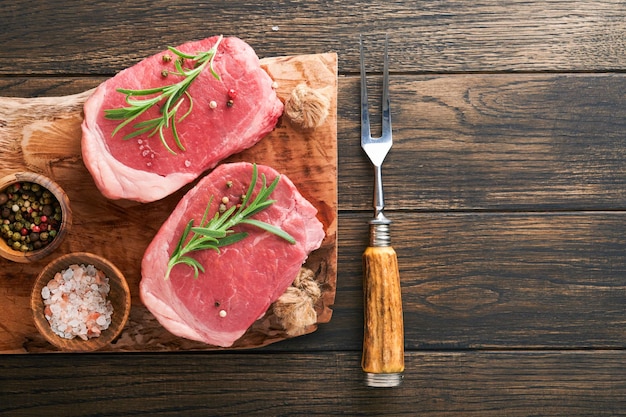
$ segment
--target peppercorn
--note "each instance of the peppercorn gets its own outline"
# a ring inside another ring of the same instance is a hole
[[[51,205],[47,204],[48,205],[44,205],[41,211],[43,215],[49,216],[53,214],[53,209]]]
[[[0,205],[5,204],[8,200],[9,199],[7,194],[5,193],[0,193]]]

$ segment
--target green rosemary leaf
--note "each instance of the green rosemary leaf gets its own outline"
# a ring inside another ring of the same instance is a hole
[[[163,125],[161,121],[159,125],[149,136],[150,136],[154,135],[158,129],[159,137],[161,142],[167,150],[169,152],[173,154],[174,155],[176,155],[176,152],[168,145],[163,132]]]
[[[234,233],[227,236],[219,240],[218,244],[220,248],[221,247],[233,244],[238,242],[246,238],[249,234],[242,232],[240,233]]]
[[[189,100],[189,107],[186,113],[178,119],[178,122],[180,122],[186,118],[192,112],[193,108],[193,100],[190,94],[186,91],[185,90],[185,94]]]
[[[222,229],[226,223],[226,222],[230,220],[236,210],[236,206],[232,206],[223,213],[221,214],[217,212],[214,217],[208,225],[210,227],[214,229]]]
[[[218,238],[222,238],[226,236],[226,231],[222,230],[217,230],[207,227],[192,227],[191,230],[194,233],[201,236],[209,238],[215,238],[216,242]]]
[[[190,252],[211,249],[217,250],[219,243],[219,239],[209,238],[203,238],[200,240],[196,240],[192,241],[187,245],[186,250]]]
[[[176,253],[180,252],[183,244],[189,234],[190,231],[193,226],[194,221],[192,218],[187,224],[183,232],[182,236],[177,245],[174,252]]]
[[[251,182],[249,187],[245,195],[244,200],[244,204],[241,205],[238,211],[239,212],[243,212],[246,208],[251,206],[250,201],[253,192],[257,181],[258,175],[257,168],[256,170],[256,165],[254,165]],[[263,181],[262,188],[265,184],[265,178],[262,174]]]
[[[137,89],[128,89],[120,88],[116,89],[116,91],[126,95],[134,96],[141,95],[147,95],[159,93],[163,90],[163,87],[154,87],[156,88],[144,89],[139,90]]]
[[[292,244],[295,244],[296,242],[294,238],[286,232],[279,228],[268,223],[260,221],[253,219],[245,219],[240,222],[242,223],[249,224],[257,227],[263,230],[267,231],[280,237]]]
[[[205,272],[204,268],[196,259],[189,257],[184,257],[180,259],[180,263],[182,263],[192,267],[194,271],[194,277],[198,279],[199,273],[200,271]]]
[[[176,48],[174,47],[168,46],[168,49],[175,54],[180,57],[187,59],[195,59],[193,58],[197,55],[193,55],[182,52]]]
[[[154,127],[151,123],[151,125],[147,125],[143,128],[142,129],[138,129],[128,134],[123,137],[124,141],[140,135],[144,133],[154,129]],[[154,119],[150,121],[154,121],[156,119]]]
[[[261,203],[260,203],[253,208],[250,208],[250,209],[246,211],[246,216],[250,217],[254,215],[263,210],[271,205],[276,201],[274,200],[267,200]]]

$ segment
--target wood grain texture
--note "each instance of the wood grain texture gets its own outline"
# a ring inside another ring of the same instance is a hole
[[[139,300],[140,262],[146,247],[182,196],[193,184],[187,186],[160,201],[144,205],[122,200],[114,201],[102,197],[82,162],[80,146],[82,114],[82,105],[92,90],[88,90],[77,94],[57,97],[17,98],[4,97],[0,102],[0,149],[2,153],[0,164],[0,177],[16,171],[29,170],[49,176],[66,191],[73,211],[73,227],[55,255],[73,252],[92,252],[107,258],[124,272],[132,293],[133,307],[128,325],[118,340],[103,350],[143,351],[217,348],[175,337],[162,327]],[[306,131],[290,125],[288,118],[282,118],[276,129],[255,146],[229,158],[226,162],[245,161],[269,165],[286,175],[298,186],[299,190],[318,210],[318,219],[322,222],[326,236],[320,248],[309,255],[305,265],[315,273],[322,295],[315,307],[318,323],[327,323],[331,318],[336,286],[337,169],[336,119],[337,55],[323,54],[265,59],[260,64],[278,84],[277,95],[285,102],[297,84],[305,83],[311,88],[325,92],[330,101],[330,114],[321,126]],[[55,350],[37,332],[30,316],[26,295],[39,271],[49,261],[50,257],[20,268],[7,260],[0,260],[0,307],[4,315],[13,318],[0,328],[0,352],[43,352]],[[264,317],[253,324],[247,333],[234,344],[234,348],[257,347],[289,338],[271,309]],[[15,286],[12,277],[23,277],[25,284]],[[306,328],[304,333],[315,331],[317,324]]]
[[[154,1],[141,0],[112,6],[106,1],[48,0],[24,9],[19,3],[7,3],[3,8],[3,55],[12,57],[10,65],[0,65],[0,74],[112,74],[169,45],[177,45],[189,39],[201,39],[213,34],[236,35],[251,40],[253,48],[262,49],[263,57],[336,51],[342,56],[340,72],[356,72],[358,67],[358,34],[364,33],[381,38],[385,32],[389,32],[390,54],[395,70],[405,72],[530,71],[605,71],[622,69],[626,45],[624,38],[626,5],[618,0],[596,2],[553,0],[539,3],[522,1],[470,4],[461,0],[412,3],[408,2],[359,1],[353,2],[311,1],[305,3],[293,1],[279,3],[238,1],[172,3],[164,0]]]
[[[411,352],[407,354],[407,369],[402,386],[392,389],[364,389],[358,352],[286,353],[281,355],[257,354],[251,362],[249,355],[204,353],[167,355],[142,355],[112,354],[103,359],[98,355],[62,356],[9,356],[0,360],[0,382],[6,386],[1,410],[13,417],[62,414],[69,417],[88,415],[124,416],[133,415],[168,416],[243,416],[332,416],[336,415],[367,416],[391,415],[396,416],[441,416],[458,415],[474,417],[591,415],[612,417],[622,415],[626,407],[626,385],[623,378],[624,352],[608,351],[575,351],[482,352]],[[41,387],[35,392],[33,383]]]
[[[372,374],[387,374],[402,373],[404,369],[404,331],[401,286],[396,253],[392,247],[368,247],[363,254],[363,264],[364,278],[363,282],[364,304],[364,325],[362,367],[364,372]]]

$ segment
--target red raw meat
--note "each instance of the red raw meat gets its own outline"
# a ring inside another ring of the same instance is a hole
[[[177,154],[170,153],[160,141],[158,133],[150,137],[146,134],[127,140],[122,138],[133,131],[132,124],[157,117],[160,113],[157,105],[112,136],[113,131],[121,121],[106,119],[104,110],[128,106],[124,94],[117,92],[117,88],[144,89],[177,83],[184,77],[170,74],[166,78],[160,74],[165,69],[174,70],[175,55],[169,51],[158,53],[119,73],[99,86],[85,103],[84,112],[82,147],[83,160],[103,195],[111,199],[129,199],[147,203],[163,198],[195,179],[203,172],[216,166],[219,161],[252,146],[273,130],[284,109],[272,86],[273,80],[260,66],[258,57],[250,46],[238,38],[222,38],[212,65],[221,79],[215,79],[207,67],[187,90],[193,98],[193,111],[177,125],[177,130],[186,151],[178,149],[169,128],[165,130],[166,142]],[[219,37],[186,43],[177,47],[180,51],[191,54],[210,50]],[[177,114],[182,115],[187,112],[190,100],[185,100]],[[162,57],[166,54],[172,56],[172,61],[166,63]],[[215,109],[209,104],[213,101],[216,105]],[[232,107],[227,104],[232,97]]]
[[[252,226],[244,225],[235,227],[236,231],[247,231],[249,236],[234,244],[220,248],[219,254],[212,249],[190,253],[204,266],[206,272],[194,278],[193,269],[187,265],[175,265],[168,280],[164,279],[169,259],[190,219],[197,219],[193,225],[198,225],[209,201],[213,195],[209,218],[215,213],[223,196],[229,197],[229,204],[235,204],[248,189],[252,176],[253,166],[247,162],[219,165],[186,194],[163,225],[147,249],[142,262],[142,279],[140,283],[140,295],[143,302],[165,328],[175,335],[217,346],[230,347],[259,318],[263,316],[270,304],[283,294],[296,277],[308,254],[319,247],[325,235],[321,222],[316,217],[317,209],[298,192],[295,186],[285,175],[281,175],[278,185],[270,197],[275,203],[253,217],[281,228],[296,239],[295,245],[275,235]],[[266,175],[268,185],[279,175],[273,168],[257,165],[259,178],[253,195],[256,196],[261,184],[261,174]]]

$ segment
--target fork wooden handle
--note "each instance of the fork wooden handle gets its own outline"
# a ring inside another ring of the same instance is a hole
[[[364,339],[363,344],[362,367],[368,378],[368,386],[396,386],[401,382],[404,365],[404,331],[400,281],[396,251],[390,246],[371,246],[366,248],[363,256],[364,278]]]

